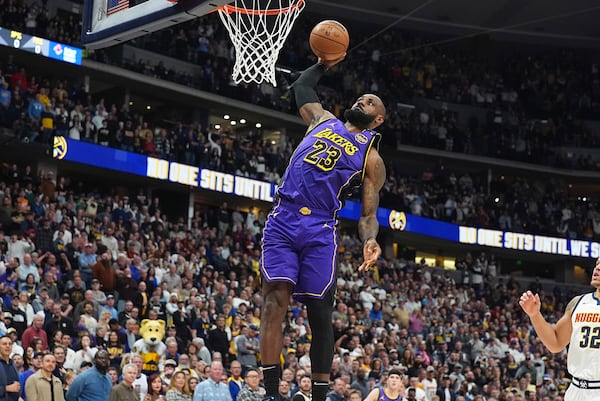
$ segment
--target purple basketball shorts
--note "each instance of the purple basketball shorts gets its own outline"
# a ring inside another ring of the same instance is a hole
[[[322,299],[335,284],[336,280],[337,230],[337,221],[332,217],[332,213],[311,210],[302,206],[287,204],[279,204],[271,211],[266,222],[263,237],[263,249],[261,265],[261,271],[263,278],[268,282],[288,282],[294,285],[293,295],[295,299],[311,298]]]

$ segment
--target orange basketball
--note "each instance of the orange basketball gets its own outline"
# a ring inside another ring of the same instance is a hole
[[[347,51],[349,44],[349,35],[347,29],[339,22],[332,20],[325,20],[317,24],[312,30],[310,36],[310,47],[315,55],[325,60],[334,60],[340,58]]]

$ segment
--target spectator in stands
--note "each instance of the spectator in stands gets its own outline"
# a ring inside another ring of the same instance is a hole
[[[232,399],[227,385],[221,382],[221,378],[223,371],[223,364],[219,361],[213,361],[210,365],[209,378],[200,382],[196,388],[193,397],[193,401],[231,401]]]
[[[291,399],[293,401],[311,401],[311,396],[312,380],[309,375],[305,375],[300,378],[298,385],[299,391],[294,394]]]
[[[93,249],[93,244],[87,242],[82,250],[84,251],[79,254],[78,259],[79,269],[82,275],[82,279],[86,282],[91,282],[92,274],[92,267],[96,262],[96,255]]]
[[[290,390],[290,384],[287,380],[281,379],[279,385],[279,391],[278,395],[280,400],[283,401],[290,401],[290,396],[289,398]]]
[[[157,401],[163,398],[165,394],[163,387],[163,382],[158,374],[153,374],[148,377],[148,391],[146,395],[142,401]]]
[[[12,234],[9,241],[7,245],[7,254],[8,258],[13,258],[19,262],[24,261],[24,254],[32,252],[35,250],[35,245],[28,236],[24,236],[21,238],[16,234]]]
[[[139,394],[134,391],[133,383],[137,375],[137,365],[130,363],[123,367],[122,372],[122,381],[111,389],[109,401],[140,401]]]
[[[94,366],[77,375],[66,394],[66,401],[77,401],[81,400],[92,401],[105,401],[109,398],[112,387],[111,377],[107,374],[110,362],[108,353],[104,350],[99,350],[94,357]]]
[[[227,381],[231,396],[233,401],[237,401],[237,396],[244,385],[244,379],[242,376],[242,367],[241,363],[237,360],[233,360],[231,363],[230,368],[231,375],[229,376]]]
[[[25,387],[25,397],[30,400],[51,401],[64,401],[65,399],[61,380],[53,374],[56,367],[56,360],[54,355],[50,353],[43,354],[45,355],[40,355],[41,363],[41,368],[26,380],[24,387]]]
[[[363,368],[359,368],[357,372],[357,375],[355,380],[351,383],[351,387],[352,389],[356,389],[360,391],[363,398],[366,398],[369,394],[369,385],[367,379],[366,372]]]
[[[116,308],[115,307],[115,299],[114,295],[110,294],[109,293],[106,297],[106,304],[100,307],[99,313],[101,315],[103,311],[108,311],[110,315],[111,319],[115,320],[114,321],[114,324],[118,325],[118,312]]]
[[[12,339],[8,336],[4,336],[0,338],[0,385],[4,386],[5,400],[17,401],[21,393],[21,385],[16,367],[13,363],[10,356],[13,348]]]
[[[260,352],[260,345],[257,337],[258,327],[252,324],[247,327],[242,328],[241,332],[236,339],[237,358],[245,371],[250,368],[257,368],[257,359],[256,355]]]
[[[49,350],[48,343],[48,338],[46,333],[43,329],[44,321],[44,316],[43,312],[39,312],[33,317],[32,326],[25,330],[22,336],[22,344],[23,348],[29,347],[32,343],[34,339],[40,339],[42,343],[42,350]]]
[[[68,370],[64,367],[66,360],[66,348],[58,342],[54,344],[54,348],[52,352],[55,358],[55,368],[53,372],[54,376],[58,377],[60,379],[61,383],[64,382],[64,378]]]
[[[345,395],[346,391],[346,383],[340,376],[333,381],[333,389],[328,394],[326,400],[329,401],[345,401],[346,399]]]
[[[208,342],[207,346],[213,353],[213,361],[214,359],[214,353],[218,352],[222,355],[227,355],[229,347],[229,340],[227,332],[225,330],[225,318],[223,315],[219,315],[216,320],[216,327],[208,333]]]
[[[257,368],[252,367],[247,370],[245,376],[245,386],[241,390],[237,396],[237,401],[261,401],[263,397],[261,391],[259,384],[260,384],[260,374]]]

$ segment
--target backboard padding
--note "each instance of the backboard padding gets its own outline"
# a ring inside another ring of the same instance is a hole
[[[170,2],[166,0],[148,0],[140,4],[113,13],[108,16],[107,11],[109,0],[85,0],[84,6],[83,19],[82,41],[86,48],[95,49],[107,47],[177,24],[199,17],[213,11],[219,6],[230,3],[232,0],[182,0],[178,2]]]

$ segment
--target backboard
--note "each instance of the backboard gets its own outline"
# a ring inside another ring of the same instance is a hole
[[[96,49],[115,45],[123,42],[206,14],[213,11],[218,7],[231,2],[231,0],[183,0],[177,1],[155,0],[85,0],[83,16],[82,43],[89,49]]]

